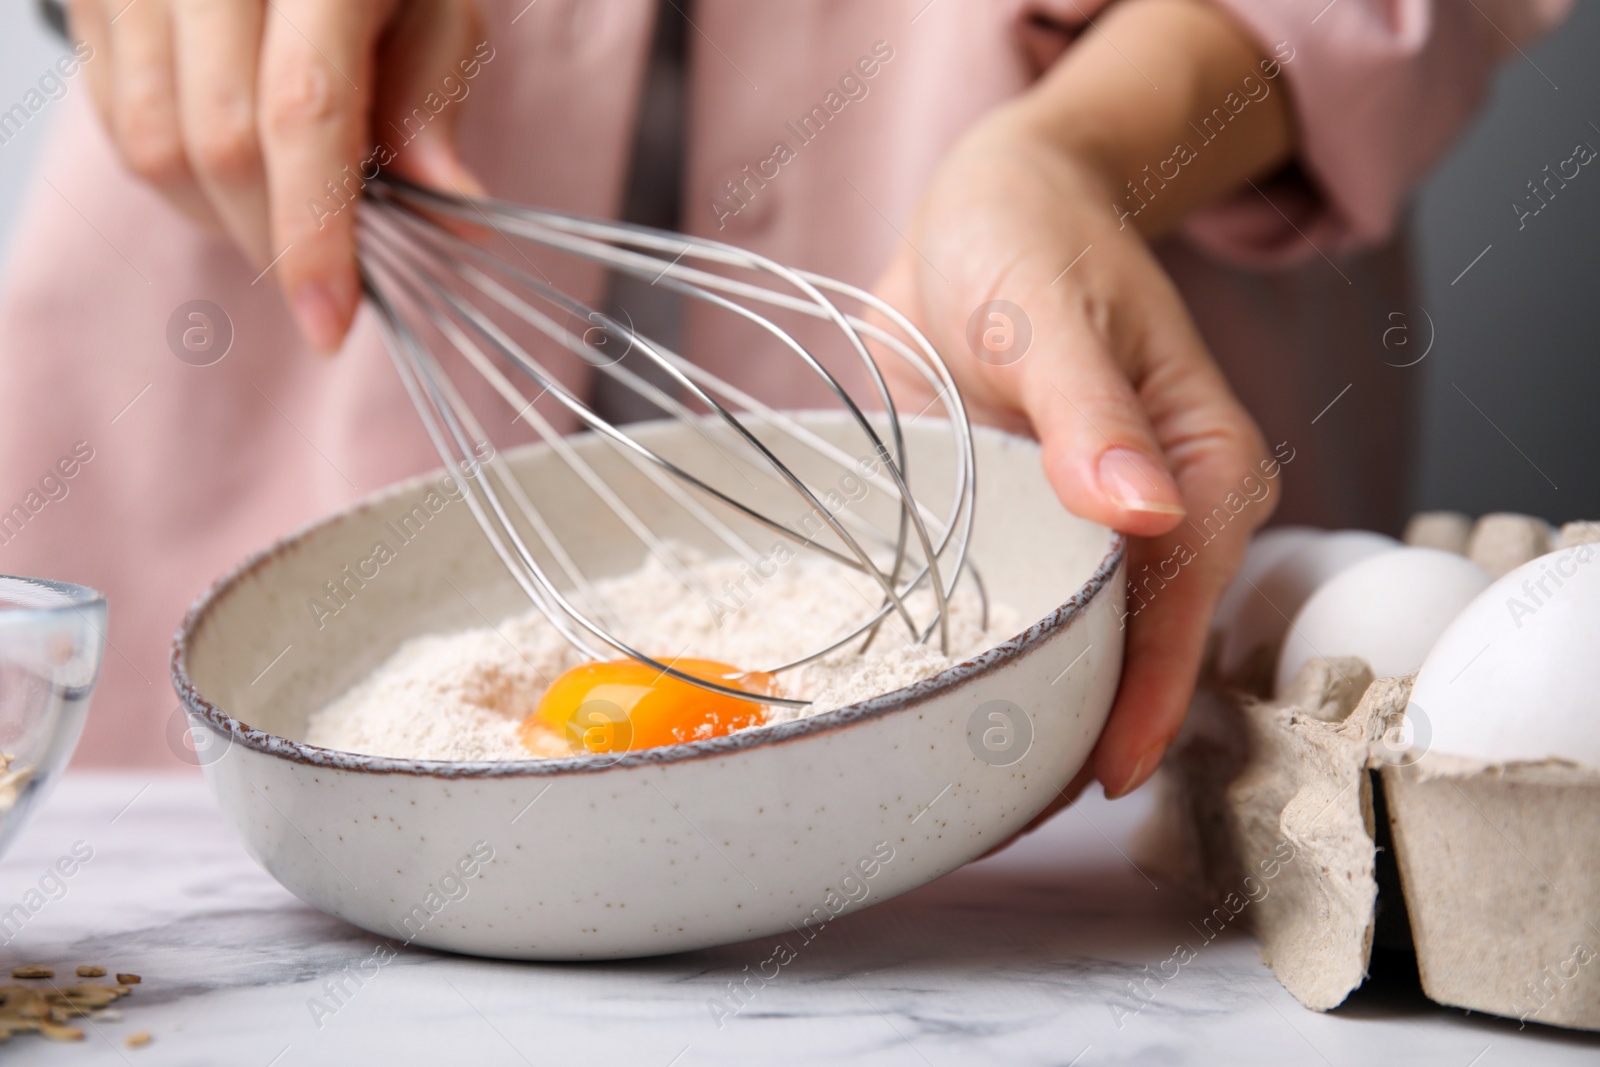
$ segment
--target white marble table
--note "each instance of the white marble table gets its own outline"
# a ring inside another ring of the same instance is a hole
[[[326,991],[333,977],[373,957],[376,938],[306,907],[259,870],[236,844],[200,778],[70,774],[0,865],[0,910],[17,903],[76,842],[94,855],[0,947],[0,963],[49,962],[63,973],[88,960],[144,975],[118,1021],[100,1023],[76,1046],[25,1037],[0,1048],[0,1063],[219,1064],[271,1067],[326,1063],[496,1065],[568,1063],[688,1067],[704,1063],[1066,1064],[1321,1064],[1362,1067],[1391,1062],[1472,1067],[1600,1062],[1600,1038],[1439,1009],[1419,996],[1414,977],[1383,977],[1330,1015],[1306,1011],[1275,983],[1248,937],[1224,933],[1135,1014],[1125,986],[1168,958],[1208,907],[1171,886],[1158,888],[1120,854],[1145,804],[1085,801],[1021,844],[915,892],[830,925],[736,1014],[718,1022],[710,1003],[773,953],[765,941],[640,962],[570,965],[501,963],[405,949],[360,986],[348,978],[337,1000]],[[140,1028],[155,1035],[151,1046],[128,1050],[122,1038]]]

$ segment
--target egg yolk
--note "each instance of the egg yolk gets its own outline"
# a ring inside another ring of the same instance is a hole
[[[558,677],[519,728],[519,741],[530,751],[543,756],[594,753],[616,753],[724,735],[762,722],[762,705],[759,699],[745,700],[705,690],[636,660],[585,662]],[[776,679],[771,674],[745,671],[711,660],[681,659],[671,665],[685,674],[750,693],[756,698],[776,693]]]

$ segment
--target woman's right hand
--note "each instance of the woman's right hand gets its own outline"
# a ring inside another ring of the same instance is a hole
[[[360,296],[355,254],[355,213],[349,207],[376,138],[395,147],[391,169],[413,180],[466,194],[480,190],[453,147],[465,79],[487,51],[471,0],[70,0],[71,31],[94,50],[84,65],[97,109],[124,163],[194,220],[234,240],[257,269],[272,267],[303,333],[318,352],[333,353],[350,327]],[[424,105],[429,96],[446,104],[436,112]]]

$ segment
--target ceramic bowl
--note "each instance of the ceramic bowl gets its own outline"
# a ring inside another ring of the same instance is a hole
[[[85,587],[43,579],[0,575],[0,852],[4,851],[33,811],[37,809],[69,759],[80,736],[101,665],[107,619],[107,603],[101,594]]]
[[[207,733],[205,771],[229,819],[251,854],[285,887],[316,908],[396,941],[484,956],[535,959],[616,958],[696,949],[792,929],[808,938],[833,919],[936,879],[1004,841],[1049,804],[1082,766],[1099,734],[1117,687],[1122,656],[1125,546],[1119,535],[1065,513],[1044,479],[1034,443],[992,431],[978,430],[978,516],[972,551],[992,596],[1035,621],[1009,641],[918,684],[824,714],[719,738],[607,757],[507,762],[445,762],[382,758],[304,745],[307,716],[372,670],[410,636],[478,626],[528,608],[442,474],[408,481],[287,538],[223,578],[190,612],[174,641],[173,680],[194,728]],[[624,573],[642,562],[637,541],[611,528],[559,459],[542,446],[506,454],[527,485],[537,485],[552,524],[591,577]],[[914,471],[949,455],[949,428],[929,418],[906,428]],[[670,422],[630,430],[662,451],[714,448],[698,431]],[[576,449],[627,493],[639,477],[600,442],[578,437]],[[358,584],[346,579],[383,542],[390,560]],[[346,590],[337,615],[310,608],[329,584]],[[818,433],[835,434],[837,418],[803,416]]]

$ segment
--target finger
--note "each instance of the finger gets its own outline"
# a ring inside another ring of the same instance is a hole
[[[70,32],[73,38],[87,48],[87,52],[80,55],[90,95],[106,129],[111,132],[114,119],[111,65],[108,57],[110,53],[110,25],[100,0],[69,0],[68,8]]]
[[[211,210],[188,165],[180,129],[170,10],[165,0],[146,0],[105,12],[111,38],[112,134],[122,159],[131,171],[148,181],[181,210],[210,228],[221,229],[220,222]],[[118,0],[104,0],[114,6]]]
[[[1092,760],[1109,797],[1125,795],[1151,776],[1183,722],[1202,660],[1210,617],[1222,592],[1242,558],[1251,535],[1271,514],[1275,501],[1260,465],[1267,455],[1258,432],[1194,337],[1190,354],[1158,362],[1145,392],[1159,440],[1175,465],[1192,520],[1162,536],[1137,540],[1130,546],[1129,593],[1124,671],[1115,703]]]
[[[463,196],[483,195],[483,187],[463,161],[456,146],[455,132],[485,62],[493,60],[493,51],[484,38],[473,5],[462,2],[406,5],[385,33],[380,49],[380,69],[373,121],[376,138],[393,149],[392,170],[412,180]]]
[[[1059,294],[1047,292],[1022,308],[1030,315],[1034,345],[1048,344],[1056,350],[1052,358],[1028,353],[1016,363],[995,369],[995,373],[1020,375],[1019,399],[1041,442],[1045,472],[1065,505],[1076,514],[1133,535],[1152,535],[1171,529],[1184,515],[1183,500],[1127,373],[1116,363],[1085,306],[1074,307]]]
[[[1133,586],[1143,602],[1129,611],[1122,680],[1115,703],[1092,760],[1095,774],[1105,785],[1107,797],[1118,798],[1134,790],[1153,774],[1184,721],[1199,670],[1211,612],[1226,583],[1211,566],[1182,567],[1171,562],[1188,554],[1170,537],[1139,543],[1129,557],[1134,574],[1160,574],[1163,568],[1177,573],[1173,579]],[[1232,555],[1232,545],[1207,545],[1205,550]]]
[[[229,234],[259,268],[270,260],[265,177],[256,129],[255,86],[262,27],[262,6],[254,0],[173,0],[179,119],[184,151],[199,186]]]
[[[309,342],[319,353],[333,353],[341,343],[357,308],[359,293],[354,244],[355,206],[362,182],[358,169],[366,147],[376,42],[392,5],[383,3],[323,3],[318,0],[276,0],[267,11],[258,92],[259,125],[267,184],[272,247],[282,253],[276,269],[290,307]]]
[[[1118,798],[1134,790],[1153,773],[1184,718],[1199,665],[1199,648],[1209,614],[1205,585],[1195,573],[1180,569],[1175,577],[1161,585],[1158,592],[1144,591],[1148,601],[1129,608],[1123,672],[1116,700],[1091,762],[1109,797]],[[1166,538],[1129,546],[1130,575],[1155,573],[1177,548]],[[1139,591],[1135,583],[1129,596]]]

